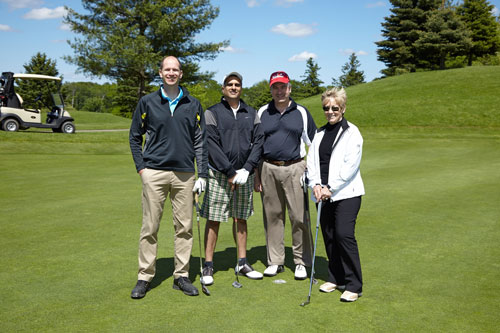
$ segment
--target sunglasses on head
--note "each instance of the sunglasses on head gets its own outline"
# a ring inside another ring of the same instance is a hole
[[[330,109],[335,112],[340,110],[340,107],[334,106],[323,106],[323,110],[326,112],[330,110]]]

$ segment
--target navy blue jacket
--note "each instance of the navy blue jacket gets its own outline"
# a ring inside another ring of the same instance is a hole
[[[129,135],[130,146],[137,171],[146,168],[184,172],[195,172],[194,158],[196,158],[198,177],[208,177],[208,155],[206,139],[205,120],[202,106],[198,100],[190,95],[185,88],[180,87],[183,91],[183,96],[178,103],[172,116],[168,100],[163,98],[160,90],[142,97],[139,102],[134,113]],[[143,147],[143,135],[145,135],[145,142]]]
[[[222,97],[220,103],[214,105],[207,109],[205,115],[207,130],[207,137],[209,156],[209,167],[221,172],[230,178],[236,174],[236,170],[243,168],[252,173],[254,168],[256,168],[260,159],[263,141],[263,135],[257,111],[240,100],[240,107],[235,116],[227,101]]]

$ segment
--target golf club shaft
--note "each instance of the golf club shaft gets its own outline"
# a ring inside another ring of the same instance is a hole
[[[236,195],[237,185],[234,185],[234,187],[232,195],[233,205],[233,209],[234,231],[233,235],[234,235],[236,246],[236,255],[237,263],[235,272],[236,280],[234,284],[233,282],[233,286],[239,288],[243,285],[239,282],[239,257],[238,253],[239,249],[238,234],[238,223],[236,217]]]
[[[316,228],[316,232],[314,245],[313,258],[310,283],[308,297],[307,302],[303,305],[309,304],[311,296],[312,287],[314,276],[314,272],[315,262],[317,243],[318,233],[320,221],[321,209],[322,205],[322,201],[320,201],[318,205],[317,219]]]
[[[199,258],[200,262],[200,280],[202,287],[202,291],[207,295],[211,294],[210,293],[206,287],[204,282],[203,275],[202,255],[201,242],[200,221],[200,216],[199,209],[200,211],[199,204],[199,195],[196,191],[195,194],[194,199],[195,203],[196,213],[197,224],[198,234],[199,250],[200,254]]]

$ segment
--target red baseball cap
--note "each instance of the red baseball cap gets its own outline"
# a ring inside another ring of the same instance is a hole
[[[289,77],[285,72],[281,71],[277,71],[277,72],[272,73],[270,77],[270,86],[271,86],[275,83],[280,82],[285,83],[289,83],[290,81]]]

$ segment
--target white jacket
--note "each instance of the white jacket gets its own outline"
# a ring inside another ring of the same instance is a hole
[[[341,127],[335,139],[329,165],[328,184],[333,192],[330,202],[337,201],[349,198],[360,196],[365,194],[364,187],[360,172],[360,165],[362,154],[363,139],[357,127],[343,118],[342,120]],[[309,186],[313,189],[316,184],[322,184],[321,178],[319,156],[319,147],[324,135],[324,127],[318,129],[308,152],[307,161],[307,169],[309,182]],[[312,200],[316,201],[313,194],[312,192]]]

